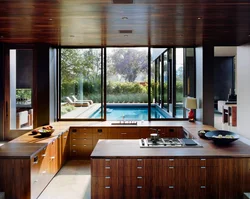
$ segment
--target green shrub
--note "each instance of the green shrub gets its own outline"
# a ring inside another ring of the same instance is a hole
[[[61,106],[61,115],[63,115],[75,109],[76,108],[72,105],[69,104]]]

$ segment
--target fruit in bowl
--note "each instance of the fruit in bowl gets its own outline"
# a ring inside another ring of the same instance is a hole
[[[39,133],[39,130],[35,129],[33,131],[32,129],[32,134],[35,135]]]
[[[51,135],[54,131],[54,129],[41,129],[40,128],[39,133],[42,135],[40,136],[47,137],[51,136]]]
[[[47,126],[43,126],[42,128],[44,129],[49,130],[53,129],[53,126],[49,125]]]

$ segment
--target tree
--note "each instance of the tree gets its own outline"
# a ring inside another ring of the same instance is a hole
[[[136,49],[124,49],[120,48],[118,49],[114,49],[113,53],[111,56],[111,63],[114,68],[110,70],[112,70],[119,74],[126,80],[130,82],[133,82],[136,78],[140,72],[146,72],[148,67],[148,64],[147,51],[140,51]]]

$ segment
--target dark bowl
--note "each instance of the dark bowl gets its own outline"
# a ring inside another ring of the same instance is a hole
[[[54,131],[54,129],[41,129],[40,128],[39,133],[42,135],[40,136],[47,137],[51,136],[51,135]]]
[[[226,144],[230,143],[239,139],[239,135],[235,133],[229,131],[221,130],[217,130],[213,131],[210,131],[205,134],[205,136],[209,139],[213,140],[215,144]]]
[[[199,130],[198,132],[198,136],[201,138],[208,139],[205,135],[206,133],[210,131],[211,130]]]

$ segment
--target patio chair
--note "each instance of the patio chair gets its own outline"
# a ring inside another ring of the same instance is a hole
[[[68,97],[66,97],[67,102],[70,104],[75,106],[76,107],[87,107],[91,104],[90,103],[85,101],[86,102],[81,101],[83,102],[74,102]]]
[[[73,95],[72,94],[73,101],[76,102],[89,102],[89,104],[93,104],[93,101],[91,100],[79,100]]]

